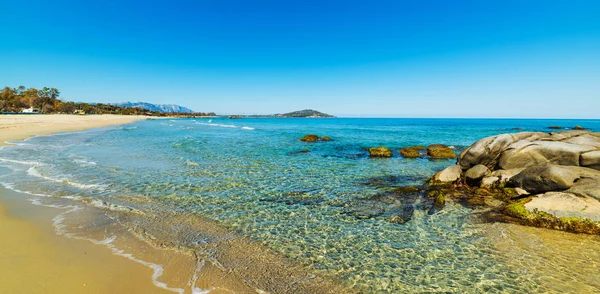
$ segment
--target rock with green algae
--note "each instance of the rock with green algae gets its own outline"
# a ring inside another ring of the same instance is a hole
[[[324,136],[319,139],[322,141],[331,141],[331,138],[327,136]]]
[[[600,222],[593,221],[587,218],[575,217],[557,217],[549,213],[535,209],[533,211],[529,211],[526,207],[527,203],[530,202],[531,198],[527,198],[510,204],[505,207],[503,211],[506,215],[510,216],[517,220],[518,223],[531,226],[543,228],[560,230],[575,233],[600,234]]]
[[[306,142],[315,142],[319,140],[319,137],[315,134],[308,134],[306,135],[300,139],[301,141]]]
[[[428,212],[429,216],[430,215],[434,214],[440,211],[444,208],[446,201],[446,200],[445,196],[443,192],[438,190],[439,191],[432,191],[427,195],[431,197],[433,196],[434,198],[433,203],[431,207]]]
[[[404,206],[404,207],[389,218],[389,222],[399,224],[403,224],[411,220],[412,217],[414,213],[414,207],[411,205],[407,206]]]
[[[369,148],[368,151],[370,155],[370,157],[391,157],[392,155],[392,151],[388,148],[384,146],[380,146],[380,147]]]
[[[393,190],[394,193],[400,195],[415,193],[417,193],[421,191],[422,190],[418,187],[412,186],[405,186],[403,187],[398,187]]]
[[[433,158],[441,159],[448,158],[455,158],[456,156],[455,152],[449,147],[445,145],[441,144],[432,144],[434,145],[429,145],[427,148],[427,154]]]
[[[411,147],[406,147],[401,149],[400,152],[401,155],[406,158],[415,158],[420,157],[425,155],[426,148],[422,146],[413,146]]]

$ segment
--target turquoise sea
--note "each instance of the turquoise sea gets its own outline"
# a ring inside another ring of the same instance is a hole
[[[417,193],[409,197],[396,197],[389,192],[395,187],[423,184],[433,173],[453,164],[455,160],[406,159],[399,156],[399,148],[416,145],[445,144],[459,152],[477,140],[495,134],[525,131],[551,131],[548,126],[557,125],[569,128],[579,125],[592,130],[600,130],[600,120],[452,119],[383,119],[353,118],[318,119],[256,119],[199,118],[148,120],[122,126],[31,138],[0,149],[0,165],[11,171],[1,176],[0,181],[5,187],[43,197],[66,198],[75,203],[119,210],[136,210],[148,213],[164,211],[198,215],[214,221],[231,231],[248,237],[281,255],[320,274],[334,276],[356,290],[371,293],[441,292],[504,293],[561,292],[547,282],[553,281],[588,291],[600,292],[600,275],[596,274],[597,280],[580,277],[569,267],[578,264],[597,270],[600,266],[600,259],[577,256],[545,261],[533,255],[528,262],[515,262],[515,256],[522,257],[530,252],[530,245],[512,243],[510,250],[503,248],[490,231],[500,229],[477,218],[472,208],[450,203],[440,212],[429,214],[430,199]],[[393,158],[379,159],[369,158],[365,148],[386,145],[395,152]],[[196,239],[195,232],[170,236],[186,247],[209,241]],[[390,221],[391,216],[408,208],[414,213],[410,221],[400,224]],[[333,141],[310,143],[298,141],[308,133],[331,137]],[[561,233],[568,238],[583,238],[590,248],[599,248],[600,238]],[[546,256],[557,255],[564,247],[545,246]],[[165,221],[152,226],[163,226],[165,231],[180,224]],[[555,270],[546,270],[545,262]]]

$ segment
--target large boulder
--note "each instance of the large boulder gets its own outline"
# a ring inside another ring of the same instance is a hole
[[[490,174],[491,173],[488,167],[484,165],[478,164],[471,168],[466,171],[465,175],[465,179],[469,182],[474,182],[472,183],[478,182],[484,177]]]
[[[495,169],[498,159],[503,152],[512,144],[519,141],[525,141],[529,142],[543,138],[549,137],[550,135],[546,133],[536,132],[520,132],[522,133],[510,134],[503,134],[482,139],[476,142],[462,152],[459,157],[458,162],[464,169],[467,169],[478,164],[486,165],[489,169]]]
[[[600,165],[600,150],[598,151],[593,151],[582,153],[580,157],[579,165],[584,166],[595,166]]]
[[[587,133],[579,136],[574,137],[564,140],[563,142],[577,145],[584,146],[592,147],[598,149],[600,149],[600,138],[596,136],[595,136],[591,133]]]
[[[453,150],[449,147],[445,145],[439,144],[432,144],[434,145],[429,145],[427,148],[427,154],[433,158],[454,158],[457,156],[456,155]]]
[[[460,166],[458,165],[452,165],[437,173],[433,176],[433,180],[437,182],[453,182],[457,180],[461,177],[462,170]]]
[[[569,189],[566,191],[572,194],[583,197],[590,197],[595,199],[600,200],[600,177],[590,177],[588,178],[583,178],[579,180]]]
[[[576,181],[582,178],[600,178],[600,172],[589,168],[573,166],[560,166],[550,165],[548,166],[538,166],[527,168],[520,173],[512,177],[509,182],[513,185],[522,188],[531,193],[541,193],[551,191],[560,191],[568,189],[574,185]]]
[[[588,219],[595,221],[600,221],[600,202],[595,199],[587,197],[580,197],[570,193],[558,192],[550,192],[536,196],[529,202],[525,204],[525,208],[530,212],[541,211],[552,215],[556,217]]]
[[[392,155],[392,151],[388,148],[384,146],[380,146],[380,147],[369,148],[368,151],[371,157],[391,157]]]
[[[505,169],[520,168],[546,164],[578,166],[580,154],[586,152],[595,150],[595,147],[584,146],[558,141],[538,141],[534,142],[524,141],[520,141],[510,145],[508,149],[501,154],[498,164],[500,168]]]

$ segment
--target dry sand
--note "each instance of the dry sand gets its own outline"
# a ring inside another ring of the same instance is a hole
[[[37,135],[47,135],[59,132],[70,132],[94,128],[131,123],[148,117],[143,116],[104,115],[0,115],[0,146],[5,145],[5,141],[22,140]]]
[[[158,293],[167,292],[151,284],[152,269],[143,265],[113,254],[108,248],[96,245],[88,241],[71,239],[56,235],[52,223],[52,218],[64,210],[31,205],[26,199],[26,195],[15,193],[0,187],[0,265],[0,292],[5,293]],[[145,118],[136,116],[97,115],[93,116],[60,115],[0,115],[0,145],[4,145],[5,141],[20,140],[36,135],[46,135],[58,132],[67,132],[134,122]]]

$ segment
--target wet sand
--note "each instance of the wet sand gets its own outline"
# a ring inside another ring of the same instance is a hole
[[[53,218],[65,209],[60,209],[33,205],[26,200],[31,196],[10,191],[0,187],[0,235],[0,292],[7,293],[170,293],[155,286],[152,282],[152,269],[119,256],[113,254],[108,248],[96,245],[88,241],[65,238],[56,234],[53,225]]]
[[[26,200],[32,196],[10,191],[0,187],[0,268],[0,292],[9,293],[162,293],[166,291],[155,286],[152,282],[152,268],[113,254],[108,248],[96,245],[89,241],[72,239],[57,235],[53,226],[53,218],[65,209],[60,209],[33,205]],[[36,135],[46,135],[58,132],[68,132],[134,122],[146,117],[132,116],[100,115],[92,116],[63,115],[0,115],[0,146],[6,145],[5,141],[21,140]]]

